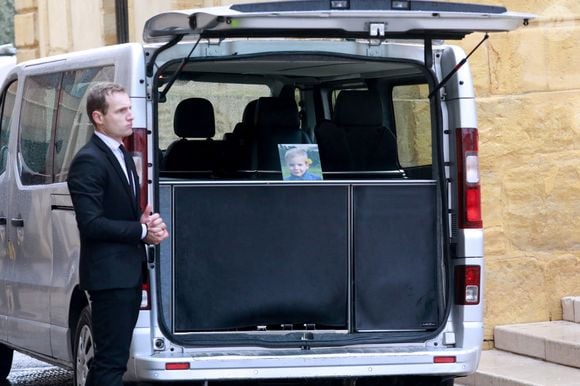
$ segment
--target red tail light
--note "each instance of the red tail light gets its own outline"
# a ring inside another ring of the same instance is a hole
[[[480,179],[478,145],[478,133],[476,128],[462,128],[456,130],[457,136],[457,158],[458,180],[458,224],[459,228],[482,228],[481,200]]]
[[[454,356],[435,356],[433,362],[436,364],[441,364],[456,363],[456,357]]]
[[[148,161],[147,156],[147,132],[145,128],[133,128],[133,135],[132,135],[124,140],[124,144],[125,146],[132,156],[135,163],[136,169],[139,176],[140,186],[140,205],[143,210],[147,204],[148,199],[147,192],[148,181],[147,170],[147,165]]]
[[[142,210],[144,210],[148,201],[147,189],[148,185],[147,166],[147,132],[145,128],[133,128],[133,135],[132,135],[124,139],[124,145],[132,156],[135,163],[136,169],[139,176],[140,188],[140,205]],[[150,302],[150,289],[148,276],[144,280],[142,284],[142,299],[140,309],[145,310],[149,310],[151,305]]]
[[[459,305],[476,305],[480,303],[481,283],[481,267],[476,265],[464,265],[455,267],[455,302]]]
[[[142,283],[142,298],[140,308],[142,310],[150,310],[151,305],[150,300],[150,287],[148,279],[147,278],[147,282]]]
[[[165,369],[168,370],[186,370],[190,369],[190,364],[186,362],[171,362],[165,364]]]

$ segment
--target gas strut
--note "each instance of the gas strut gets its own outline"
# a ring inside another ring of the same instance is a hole
[[[438,91],[450,80],[452,76],[456,74],[467,61],[472,54],[489,38],[489,35],[486,33],[482,40],[477,44],[475,48],[472,49],[466,57],[461,60],[439,84],[432,90],[428,96],[430,98],[435,95],[437,91]]]

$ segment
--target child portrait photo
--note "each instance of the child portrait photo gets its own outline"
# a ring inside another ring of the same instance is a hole
[[[292,181],[319,181],[323,179],[320,158],[317,144],[278,144],[283,180]]]

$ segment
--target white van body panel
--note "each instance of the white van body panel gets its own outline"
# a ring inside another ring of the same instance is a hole
[[[10,245],[3,248],[14,252],[9,269],[2,272],[6,274],[4,286],[8,289],[11,299],[7,315],[3,315],[0,319],[4,325],[2,331],[7,333],[6,340],[16,347],[40,357],[50,358],[55,362],[70,365],[72,356],[70,341],[69,319],[70,303],[73,291],[78,284],[78,261],[79,241],[74,212],[62,208],[73,208],[65,182],[42,185],[23,185],[19,177],[18,148],[19,116],[13,119],[10,135],[10,153],[17,156],[9,157],[7,171],[0,177],[10,182],[2,183],[2,190],[6,189],[9,199],[3,200],[0,209],[8,219],[21,219],[25,223],[23,228],[7,226],[5,231]],[[138,117],[135,121],[145,127],[146,123],[145,89],[143,79],[143,48],[137,44],[129,44],[35,60],[18,65],[8,75],[8,80],[19,79],[19,96],[28,77],[88,67],[111,66],[121,69],[116,80],[124,85],[137,96],[132,100]],[[21,103],[18,98],[15,108],[19,112]]]
[[[457,363],[433,366],[433,350],[425,348],[409,349],[405,354],[397,347],[390,348],[378,348],[372,350],[365,349],[363,354],[355,348],[351,350],[334,350],[327,354],[316,350],[311,353],[282,352],[278,351],[269,353],[258,352],[238,353],[219,353],[213,356],[204,355],[200,357],[192,356],[177,358],[172,354],[160,355],[141,361],[137,358],[137,372],[146,376],[147,379],[172,380],[222,380],[255,379],[322,378],[362,377],[384,375],[426,374],[433,375],[455,374],[460,375],[472,373],[477,369],[480,353],[479,349],[448,351],[444,353],[457,357]],[[175,371],[173,375],[164,370],[166,362],[180,362],[183,359],[196,365],[187,371]]]

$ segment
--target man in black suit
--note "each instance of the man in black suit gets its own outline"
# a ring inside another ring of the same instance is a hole
[[[87,379],[87,386],[123,386],[122,379],[129,356],[129,349],[141,302],[141,286],[143,278],[143,265],[146,255],[145,244],[158,244],[168,236],[165,225],[158,213],[152,213],[150,204],[142,213],[139,207],[139,183],[134,163],[122,145],[122,139],[132,134],[133,115],[130,98],[122,86],[112,83],[99,83],[90,89],[87,98],[87,113],[95,128],[95,132],[91,139],[76,155],[71,165],[67,181],[75,211],[81,241],[80,262],[80,287],[88,292],[91,303],[92,326],[95,354]]]

